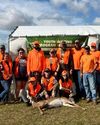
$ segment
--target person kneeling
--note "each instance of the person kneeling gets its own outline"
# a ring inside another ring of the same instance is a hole
[[[44,88],[47,93],[46,94],[47,99],[48,98],[57,96],[57,91],[58,83],[56,79],[52,74],[51,76],[51,70],[47,68],[46,68],[44,72],[44,74],[41,79],[41,83],[44,87]]]
[[[21,90],[20,94],[20,98],[21,97],[23,101],[27,103],[27,105],[30,105],[34,103],[35,102],[37,102],[41,100],[41,99],[45,99],[46,97],[46,92],[41,84],[37,81],[35,77],[30,77],[30,80],[29,78],[26,90]]]
[[[72,101],[74,101],[74,97],[73,99],[74,95],[72,87],[73,87],[72,81],[69,77],[69,75],[67,71],[65,70],[63,70],[61,75],[61,79],[59,81],[59,93],[60,97],[63,96],[68,98]]]

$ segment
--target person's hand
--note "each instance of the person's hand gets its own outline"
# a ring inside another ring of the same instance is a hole
[[[55,71],[54,76],[57,76],[57,71]]]
[[[80,73],[80,77],[82,78],[83,74],[84,73]]]
[[[72,75],[73,70],[71,68],[70,71],[70,75]]]
[[[45,98],[48,99],[49,97],[48,93],[47,95],[46,93]]]
[[[53,90],[52,95],[52,97],[55,97],[55,92]]]

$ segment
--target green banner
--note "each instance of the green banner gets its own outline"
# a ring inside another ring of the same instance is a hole
[[[41,48],[45,51],[48,51],[52,48],[58,48],[59,43],[62,43],[60,42],[64,40],[67,44],[69,48],[70,47],[73,47],[74,45],[74,41],[78,39],[78,41],[79,39],[82,46],[83,42],[85,42],[89,39],[88,38],[87,36],[66,36],[60,35],[62,36],[44,36],[30,37],[26,37],[27,39],[27,47],[28,51],[32,49],[31,45],[33,41],[34,42],[36,40],[38,40],[40,43]]]

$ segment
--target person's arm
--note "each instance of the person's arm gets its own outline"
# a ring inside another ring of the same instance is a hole
[[[80,65],[80,77],[84,76],[83,75],[83,60],[81,56]]]
[[[27,58],[27,75],[30,76],[30,64],[31,62],[30,51]]]
[[[41,85],[43,89],[43,93],[46,99],[50,98],[49,97],[48,93],[47,92],[43,82],[43,78],[41,78]]]

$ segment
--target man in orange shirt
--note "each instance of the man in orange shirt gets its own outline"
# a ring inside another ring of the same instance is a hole
[[[37,71],[40,73],[43,72],[44,68],[45,70],[45,58],[44,53],[41,49],[40,46],[39,41],[35,41],[31,44],[33,44],[33,50],[30,51],[28,55],[27,64],[27,70],[28,76],[33,76],[34,72]]]
[[[100,98],[100,45],[98,46],[98,50],[96,50],[96,44],[97,43],[93,42],[91,44],[91,54],[95,57],[97,62],[98,62],[98,65],[96,71],[94,75],[95,75],[95,79],[97,91],[97,96],[99,96]]]
[[[20,98],[22,98],[22,99],[27,105],[28,106],[29,106],[35,102],[40,101],[38,100],[45,99],[47,97],[46,94],[46,92],[43,87],[35,77],[30,77],[28,81],[28,83],[26,87],[27,88],[23,90],[23,88],[20,92],[20,96],[19,94]]]
[[[41,79],[41,83],[44,87],[45,91],[47,92],[47,96],[49,96],[46,98],[53,97],[55,97],[57,95],[57,91],[58,83],[54,76],[52,75],[50,69],[46,68],[44,71],[44,74]]]
[[[76,47],[72,48],[71,52],[73,60],[73,79],[75,83],[76,87],[76,94],[78,95],[75,95],[79,98],[84,98],[85,97],[85,93],[83,85],[82,78],[80,76],[80,62],[81,58],[84,53],[85,50],[82,48],[81,47],[80,42],[81,41],[77,40],[75,42],[75,46]]]
[[[94,57],[90,52],[90,47],[88,46],[85,47],[86,54],[82,56],[81,61],[81,67],[80,65],[81,71],[81,77],[83,74],[83,82],[86,94],[87,103],[88,102],[92,101],[91,100],[96,104],[97,104],[96,97],[96,89],[94,77],[94,71],[96,70],[97,66],[97,64]]]

